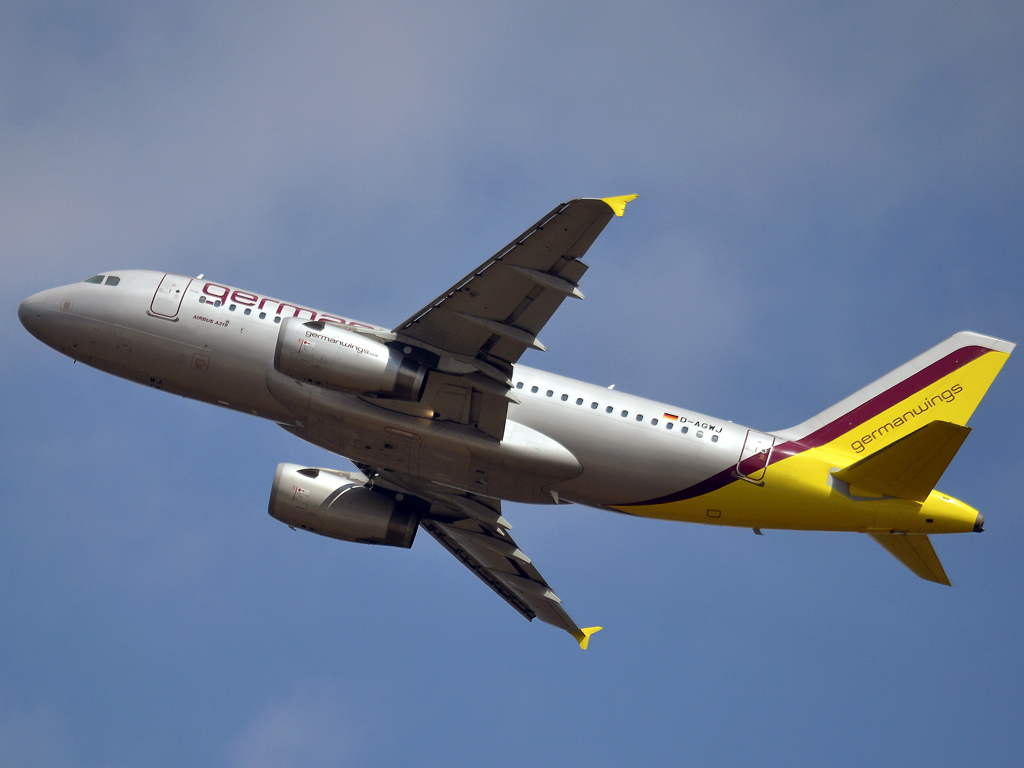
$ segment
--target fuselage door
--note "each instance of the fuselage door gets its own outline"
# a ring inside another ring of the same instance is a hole
[[[741,453],[736,465],[736,476],[757,483],[762,481],[768,465],[775,440],[773,436],[753,430],[748,430]]]
[[[165,274],[157,288],[151,303],[150,311],[155,315],[167,318],[175,318],[179,310],[186,290],[193,279],[171,274]]]

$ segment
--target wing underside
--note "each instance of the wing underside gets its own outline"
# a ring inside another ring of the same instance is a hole
[[[500,501],[437,486],[429,487],[417,480],[385,471],[373,473],[374,481],[382,486],[424,499],[431,506],[420,522],[421,527],[504,600],[528,620],[537,619],[569,632],[585,649],[590,635],[600,628],[579,628],[561,605],[561,600],[509,533],[510,526],[501,513]]]
[[[613,216],[622,214],[626,202],[636,196],[618,198],[578,199],[563,203],[440,296],[394,329],[396,340],[436,357],[420,404],[433,416],[472,425],[496,439],[502,439],[509,402],[519,402],[511,391],[512,366],[528,348],[543,350],[538,334],[566,297],[584,298],[577,285],[588,267],[580,260]]]
[[[580,260],[615,213],[611,203],[598,199],[577,199],[560,205],[436,299],[394,329],[399,339],[421,344],[438,351],[494,365],[503,370],[518,360],[527,348],[543,349],[536,336],[567,296],[582,297],[577,284],[587,268]]]

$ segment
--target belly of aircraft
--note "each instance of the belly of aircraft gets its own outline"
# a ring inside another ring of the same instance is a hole
[[[549,489],[577,477],[583,468],[573,455],[550,437],[528,427],[508,422],[502,442],[487,436],[472,426],[400,413],[375,404],[368,398],[329,390],[283,376],[268,365],[265,374],[267,387],[277,401],[288,409],[294,418],[294,432],[308,441],[359,463],[485,496],[529,503],[555,503]]]

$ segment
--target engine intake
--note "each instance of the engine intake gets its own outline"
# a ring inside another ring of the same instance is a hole
[[[278,465],[271,493],[268,511],[271,516],[288,525],[340,540],[407,548],[412,546],[417,531],[422,510],[426,505],[418,499],[400,499],[400,494],[392,495],[369,487],[365,476],[357,472],[347,472],[282,463]]]
[[[288,318],[281,324],[274,359],[274,368],[287,376],[331,389],[415,401],[422,395],[427,369],[372,337],[344,329],[336,324],[313,321],[304,322],[299,318]]]

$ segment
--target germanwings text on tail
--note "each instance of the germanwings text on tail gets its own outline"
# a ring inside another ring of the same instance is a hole
[[[583,256],[613,216],[622,216],[630,197],[578,199],[561,205],[407,320],[391,330],[198,278],[138,270],[116,270],[29,297],[18,310],[26,330],[54,349],[106,372],[158,389],[271,420],[295,435],[352,461],[357,472],[280,463],[273,478],[268,513],[292,528],[352,542],[411,548],[419,528],[425,530],[522,615],[563,628],[585,648],[596,627],[579,628],[545,579],[512,538],[501,500],[550,505],[576,503],[647,517],[715,525],[867,533],[923,580],[950,584],[928,535],[982,531],[984,518],[974,508],[934,488],[969,432],[968,421],[1015,345],[971,332],[960,332],[818,415],[790,429],[767,432],[517,364],[526,349],[545,350],[537,335],[566,298],[582,299]]]

